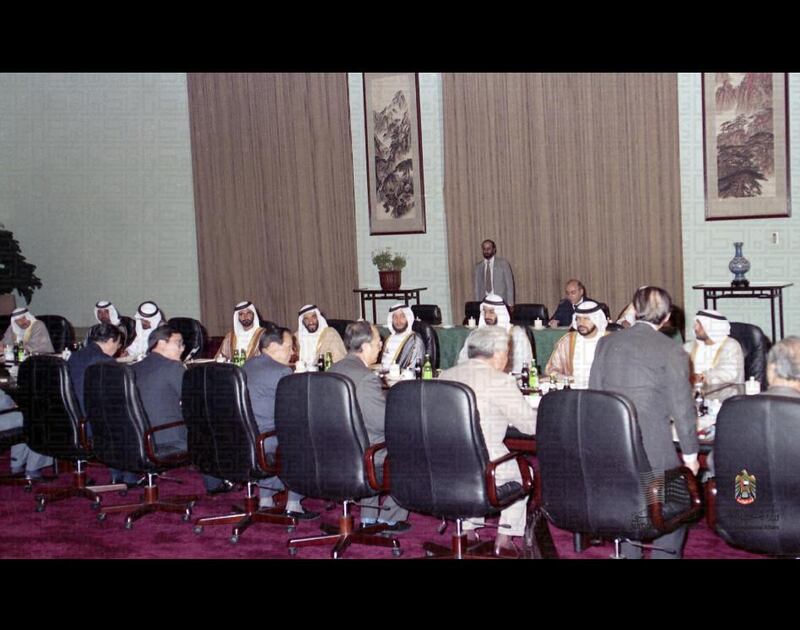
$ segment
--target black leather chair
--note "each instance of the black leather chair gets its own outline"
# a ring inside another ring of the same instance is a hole
[[[530,494],[532,479],[530,466],[522,455],[513,453],[491,462],[485,444],[474,393],[469,387],[458,382],[435,381],[402,381],[389,390],[386,413],[386,442],[393,498],[404,508],[457,522],[450,548],[426,541],[423,546],[428,556],[460,558],[491,556],[492,541],[468,549],[466,534],[461,530],[464,519],[491,515]],[[524,483],[510,482],[498,487],[494,479],[497,465],[516,459]]]
[[[340,319],[326,319],[328,325],[334,328],[339,334],[342,339],[344,339],[344,335],[346,328],[348,324],[353,323],[354,320]]]
[[[159,431],[184,425],[181,421],[152,427],[142,405],[136,385],[132,366],[115,363],[99,363],[89,367],[86,372],[84,389],[87,420],[92,428],[93,451],[98,459],[108,466],[120,470],[137,472],[148,476],[141,503],[127,504],[102,507],[97,519],[103,521],[108,513],[126,513],[125,529],[132,529],[134,521],[150,513],[163,511],[181,513],[184,521],[191,519],[191,510],[198,497],[192,495],[167,497],[160,500],[158,487],[155,482],[156,477],[166,469],[189,465],[188,451],[169,445],[158,445],[155,436]]]
[[[93,456],[87,441],[79,406],[74,394],[66,363],[60,357],[36,355],[23,362],[19,368],[17,397],[20,402],[27,445],[35,452],[58,459],[72,459],[75,465],[72,485],[65,487],[38,487],[36,512],[44,511],[46,503],[76,497],[92,500],[94,509],[100,506],[101,493],[116,490],[126,490],[126,484],[113,484],[98,486],[88,486],[84,466]]]
[[[11,315],[0,315],[0,335],[4,335],[10,324]]]
[[[737,396],[724,401],[717,418],[714,450],[716,477],[707,483],[709,523],[728,544],[754,552],[780,556],[800,557],[800,447],[800,399],[762,394],[754,396]]]
[[[47,329],[55,352],[59,353],[74,343],[75,339],[74,329],[67,319],[59,315],[41,315],[36,318],[41,321]]]
[[[469,301],[465,303],[463,325],[467,325],[470,317],[474,318],[476,326],[480,316],[480,309],[481,301]]]
[[[402,554],[397,538],[380,535],[387,527],[384,523],[355,530],[349,506],[361,499],[377,495],[386,489],[376,472],[374,462],[375,454],[384,447],[383,443],[370,446],[352,380],[340,374],[324,372],[288,375],[279,381],[276,398],[276,427],[279,446],[279,477],[288,488],[304,495],[343,503],[343,509],[338,526],[322,524],[321,528],[325,535],[289,540],[287,544],[290,555],[296,555],[298,547],[336,543],[331,553],[333,558],[339,558],[347,547],[352,543],[392,548],[394,556]]]
[[[536,439],[543,508],[549,520],[559,528],[596,537],[613,539],[615,543],[615,558],[620,558],[619,547],[621,541],[649,541],[668,533],[695,516],[702,507],[697,481],[689,469],[681,466],[666,472],[663,479],[655,479],[643,446],[635,409],[625,397],[608,392],[589,390],[563,390],[544,395],[538,410]]]
[[[745,380],[748,380],[751,376],[761,383],[761,390],[765,391],[768,387],[766,374],[767,362],[767,355],[772,345],[770,338],[766,336],[760,327],[748,323],[730,322],[730,336],[738,341],[742,349],[744,357]]]
[[[442,316],[439,306],[434,304],[419,304],[410,306],[416,319],[427,323],[431,325],[441,325],[442,321]]]
[[[534,325],[536,319],[540,319],[545,327],[549,319],[548,310],[546,306],[542,304],[532,303],[520,303],[514,305],[511,310],[511,322],[516,325],[521,325],[530,326]]]
[[[192,318],[184,317],[173,317],[168,320],[168,324],[170,325],[181,333],[185,346],[183,353],[181,355],[181,360],[185,360],[191,353],[191,357],[200,358],[205,347],[206,332],[200,321]]]
[[[434,328],[426,322],[415,320],[412,326],[412,330],[421,336],[425,345],[425,351],[430,356],[431,364],[434,370],[439,369],[439,343],[438,336]]]
[[[136,332],[135,320],[133,318],[126,316],[120,316],[120,326],[125,333],[125,338],[122,345],[123,349],[130,345],[135,338]]]
[[[205,474],[247,485],[244,505],[234,505],[232,514],[200,518],[195,521],[194,532],[200,534],[205,526],[234,524],[230,541],[235,544],[244,530],[254,523],[268,523],[288,526],[291,532],[298,520],[286,515],[281,508],[259,509],[259,493],[257,480],[277,475],[274,457],[268,462],[264,452],[263,442],[275,432],[260,434],[254,418],[246,385],[246,376],[243,370],[231,364],[206,363],[191,366],[184,374],[182,392],[182,409],[188,432],[188,448],[193,464]]]

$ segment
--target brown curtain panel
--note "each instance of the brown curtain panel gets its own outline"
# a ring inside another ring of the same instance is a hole
[[[568,278],[582,279],[590,297],[608,303],[613,316],[627,304],[638,285],[651,284],[666,288],[679,306],[683,303],[677,79],[674,74],[447,74],[443,76],[444,109],[445,195],[453,312],[463,313],[465,301],[473,300],[473,267],[481,259],[480,242],[487,237],[496,241],[499,255],[509,259],[514,273],[517,303],[545,303],[552,314]]]
[[[249,298],[265,318],[296,329],[298,308],[307,303],[316,303],[328,317],[349,318],[358,310],[352,289],[357,283],[353,178],[347,74],[214,74],[188,74],[188,80],[202,317],[210,335],[220,335],[231,328],[234,304]]]

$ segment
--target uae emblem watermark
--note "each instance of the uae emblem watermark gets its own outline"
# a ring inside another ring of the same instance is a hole
[[[737,502],[743,505],[748,505],[754,502],[756,498],[756,476],[748,473],[744,468],[735,478],[734,496]]]

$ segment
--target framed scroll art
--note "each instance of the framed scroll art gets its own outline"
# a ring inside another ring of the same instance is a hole
[[[790,217],[789,145],[787,96],[788,81],[786,73],[722,73],[704,73],[702,83],[706,220],[782,217]]]
[[[370,231],[370,235],[414,233],[426,233],[423,183],[418,78],[416,73],[363,73]]]

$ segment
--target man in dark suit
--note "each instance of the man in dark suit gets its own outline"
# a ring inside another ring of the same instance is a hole
[[[484,259],[476,264],[474,270],[474,293],[476,301],[482,301],[487,294],[495,294],[501,296],[507,305],[513,306],[515,297],[513,276],[510,264],[505,258],[496,256],[497,248],[493,240],[485,240],[482,244],[482,254]]]
[[[269,327],[259,338],[259,354],[246,362],[244,368],[247,378],[247,387],[252,409],[260,432],[275,431],[275,400],[278,383],[283,377],[292,373],[289,364],[293,349],[293,336],[289,329],[281,327]],[[260,500],[260,508],[274,508],[273,497],[275,493],[284,489],[284,485],[277,476],[259,480]],[[311,520],[319,517],[319,513],[304,510],[299,502],[304,498],[299,493],[289,490],[286,506],[286,513],[301,520]],[[273,436],[264,441],[265,454],[274,454],[277,449],[277,438]]]
[[[689,360],[681,346],[658,331],[669,321],[672,302],[668,293],[657,287],[645,287],[637,291],[633,300],[636,316],[636,325],[602,338],[598,343],[589,378],[589,388],[610,391],[624,395],[634,404],[645,450],[654,475],[663,475],[664,471],[681,465],[673,441],[670,420],[674,422],[685,465],[696,474],[698,470],[698,445],[696,431],[697,420],[689,378]],[[653,549],[653,558],[681,558],[686,531],[685,526],[653,541],[654,546],[671,552]],[[623,542],[623,552],[627,557],[641,558],[641,548]]]
[[[331,367],[329,371],[347,376],[355,383],[356,396],[366,428],[370,445],[384,441],[385,417],[386,402],[380,379],[369,367],[377,361],[381,348],[381,341],[378,329],[367,322],[359,321],[348,325],[345,332],[344,343],[348,353],[345,357]],[[397,505],[390,495],[380,508],[380,497],[376,496],[361,500],[361,524],[366,527],[377,522],[389,524],[389,531],[400,532],[409,530],[411,525],[407,521],[408,511]],[[375,461],[379,474],[386,454],[386,450],[381,450],[376,455]]]
[[[97,363],[114,362],[113,358],[122,346],[123,336],[121,329],[107,320],[92,327],[89,333],[86,346],[82,349],[71,354],[67,364],[75,395],[79,404],[81,414],[85,417],[84,390],[85,373],[88,367]],[[141,477],[136,473],[110,468],[111,483],[125,483],[131,486],[135,486]],[[88,437],[92,437],[90,424],[87,428]]]
[[[565,298],[560,301],[551,319],[548,324],[551,328],[562,326],[571,326],[576,307],[586,299],[586,291],[584,286],[579,280],[573,279],[569,279],[565,286]]]

